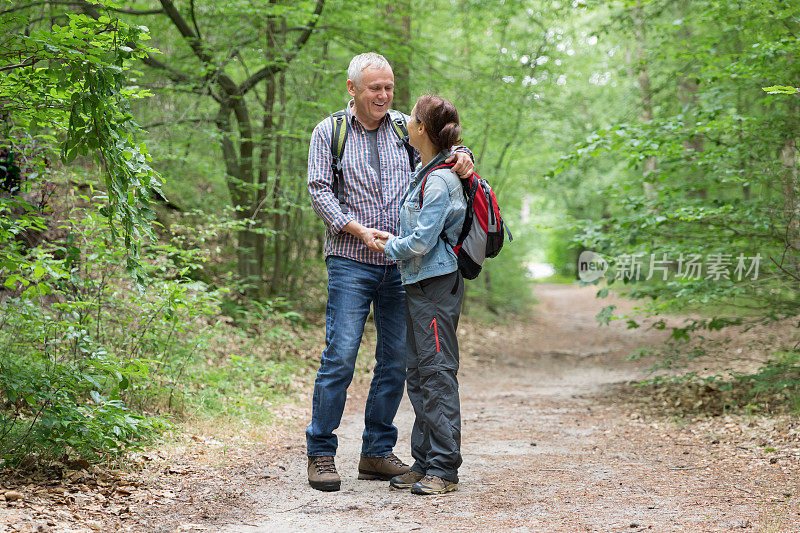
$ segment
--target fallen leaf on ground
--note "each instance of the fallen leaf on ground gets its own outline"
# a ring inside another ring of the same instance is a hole
[[[8,491],[4,493],[5,499],[5,500],[10,502],[23,499],[23,495],[20,493],[16,491]]]

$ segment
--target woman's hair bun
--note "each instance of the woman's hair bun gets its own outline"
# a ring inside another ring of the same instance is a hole
[[[438,135],[439,143],[437,143],[440,148],[449,148],[461,142],[460,136],[461,134],[461,128],[459,124],[455,122],[449,122],[444,125]]]
[[[461,142],[460,136],[462,131],[460,126],[458,113],[454,105],[447,100],[439,96],[431,94],[425,94],[418,99],[416,104],[415,119],[423,123],[430,139],[439,150],[448,149]]]

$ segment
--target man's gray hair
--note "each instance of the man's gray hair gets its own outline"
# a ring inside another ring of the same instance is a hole
[[[391,68],[391,66],[384,56],[372,52],[356,55],[351,61],[348,68],[348,79],[352,80],[356,86],[360,86],[363,70],[369,67],[380,69],[387,67]]]

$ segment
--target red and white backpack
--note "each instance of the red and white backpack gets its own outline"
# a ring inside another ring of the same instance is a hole
[[[485,259],[494,257],[501,251],[504,241],[504,232],[508,232],[509,242],[513,241],[513,236],[504,224],[495,195],[487,180],[473,172],[469,177],[460,179],[467,203],[464,222],[456,243],[450,243],[443,231],[441,236],[447,245],[451,246],[458,259],[458,268],[464,278],[475,279],[479,274]],[[431,169],[423,178],[419,193],[419,206],[422,207],[425,182],[430,173],[441,168],[452,168],[454,164],[442,164]]]

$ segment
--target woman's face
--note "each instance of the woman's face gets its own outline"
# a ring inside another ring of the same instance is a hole
[[[423,144],[423,139],[427,137],[423,124],[417,121],[416,114],[416,104],[410,113],[411,119],[408,124],[409,138],[410,144],[415,148],[420,151]]]

